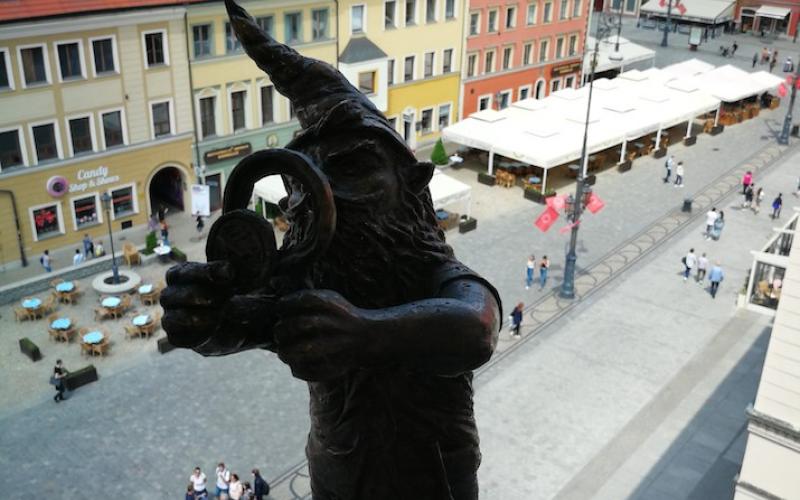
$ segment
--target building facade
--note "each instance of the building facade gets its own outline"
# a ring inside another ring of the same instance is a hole
[[[21,261],[14,242],[19,239],[28,255],[39,255],[44,249],[75,245],[87,234],[98,240],[107,235],[107,216],[116,232],[145,223],[158,206],[165,205],[181,210],[190,204],[188,187],[194,180],[191,163],[192,116],[183,7],[155,7],[146,9],[88,13],[67,17],[57,17],[58,12],[44,12],[39,19],[11,19],[13,8],[0,14],[0,217],[0,262],[7,265]],[[106,193],[112,197],[108,215],[102,209],[101,198]]]
[[[390,120],[412,149],[437,139],[442,129],[457,119],[459,106],[461,60],[463,51],[465,0],[340,0],[339,5],[339,68],[357,88],[363,91]]]
[[[735,17],[738,30],[745,32],[759,33],[763,30],[765,34],[782,35],[797,38],[798,23],[800,23],[800,3],[796,0],[737,0],[736,5]]]
[[[195,129],[198,142],[193,149],[193,159],[206,183],[210,186],[212,211],[220,206],[226,178],[240,159],[253,151],[286,145],[300,128],[289,101],[275,90],[268,76],[245,54],[230,27],[223,2],[208,2],[188,6],[188,31],[190,39],[190,63]],[[335,3],[329,0],[297,0],[292,2],[266,0],[242,4],[262,27],[277,41],[288,44],[306,56],[336,65],[336,49],[335,32],[336,14]]]
[[[466,53],[463,71],[463,90],[462,117],[483,109],[503,109],[513,102],[530,97],[542,98],[562,88],[579,86],[584,45],[584,36],[590,4],[588,0],[541,0],[500,2],[496,0],[470,0],[470,7],[466,23]]]

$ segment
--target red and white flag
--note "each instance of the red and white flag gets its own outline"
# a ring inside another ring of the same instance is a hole
[[[682,4],[681,3],[677,3],[676,6],[681,15],[685,15],[686,11],[687,11],[686,7]]]
[[[547,206],[552,208],[558,212],[562,211],[564,208],[566,203],[566,199],[567,195],[557,195],[555,196],[550,196],[545,199]]]
[[[535,222],[535,226],[543,232],[547,232],[552,225],[553,225],[558,218],[558,212],[549,205],[542,214],[537,218]]]
[[[563,234],[569,231],[574,227],[580,224],[580,220],[579,220],[564,227],[559,230],[560,234]]]
[[[605,204],[595,193],[591,193],[588,199],[586,207],[592,214],[595,214],[604,208]]]
[[[787,94],[787,89],[784,83],[780,83],[777,89],[777,92],[780,97],[785,97]]]

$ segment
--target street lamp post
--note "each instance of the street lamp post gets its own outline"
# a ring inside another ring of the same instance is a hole
[[[112,197],[106,192],[101,196],[101,200],[105,213],[108,226],[109,235],[112,258],[112,266],[113,284],[119,284],[119,274],[115,254],[110,214]]]
[[[797,83],[800,76],[800,64],[798,64],[795,74],[790,78],[792,87],[791,92],[791,96],[788,110],[783,123],[781,134],[778,140],[779,144],[785,145],[789,143],[789,138],[791,130],[793,118],[792,114],[797,91]]]
[[[668,0],[667,16],[662,39],[661,46],[666,48],[668,45],[668,33],[670,25],[671,18],[672,0]]]

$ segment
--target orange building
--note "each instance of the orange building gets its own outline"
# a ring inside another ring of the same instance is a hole
[[[518,0],[514,1],[488,0],[470,0],[470,12],[466,22],[467,37],[465,61],[463,68],[463,94],[461,116],[465,117],[476,111],[489,108],[502,109],[512,102],[530,97],[543,98],[551,92],[566,87],[579,86],[587,17],[590,6],[589,0]]]

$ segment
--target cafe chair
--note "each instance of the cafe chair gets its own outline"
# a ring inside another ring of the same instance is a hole
[[[50,281],[50,283],[51,287],[55,287],[59,284],[63,283],[64,281],[64,280],[60,278],[57,278]]]
[[[18,307],[14,307],[15,320],[19,322],[32,319],[30,311],[24,308]]]
[[[81,340],[81,355],[86,355],[93,356],[93,348],[92,344],[85,343],[83,340],[84,335],[88,334],[88,328],[84,327],[78,329],[78,335]]]
[[[141,257],[138,251],[134,245],[130,242],[126,242],[123,246],[123,255],[127,265],[131,267],[135,264],[140,265],[141,263]]]
[[[125,325],[124,328],[126,336],[127,339],[131,339],[135,337],[140,338],[141,338],[141,332],[139,328],[135,326],[129,325]]]
[[[99,308],[94,308],[94,315],[95,321],[100,321],[114,317],[113,311],[104,307]]]
[[[99,355],[104,356],[109,353],[110,347],[110,343],[108,334],[104,331],[104,337],[102,341],[97,344],[93,344],[92,347],[93,353]]]

